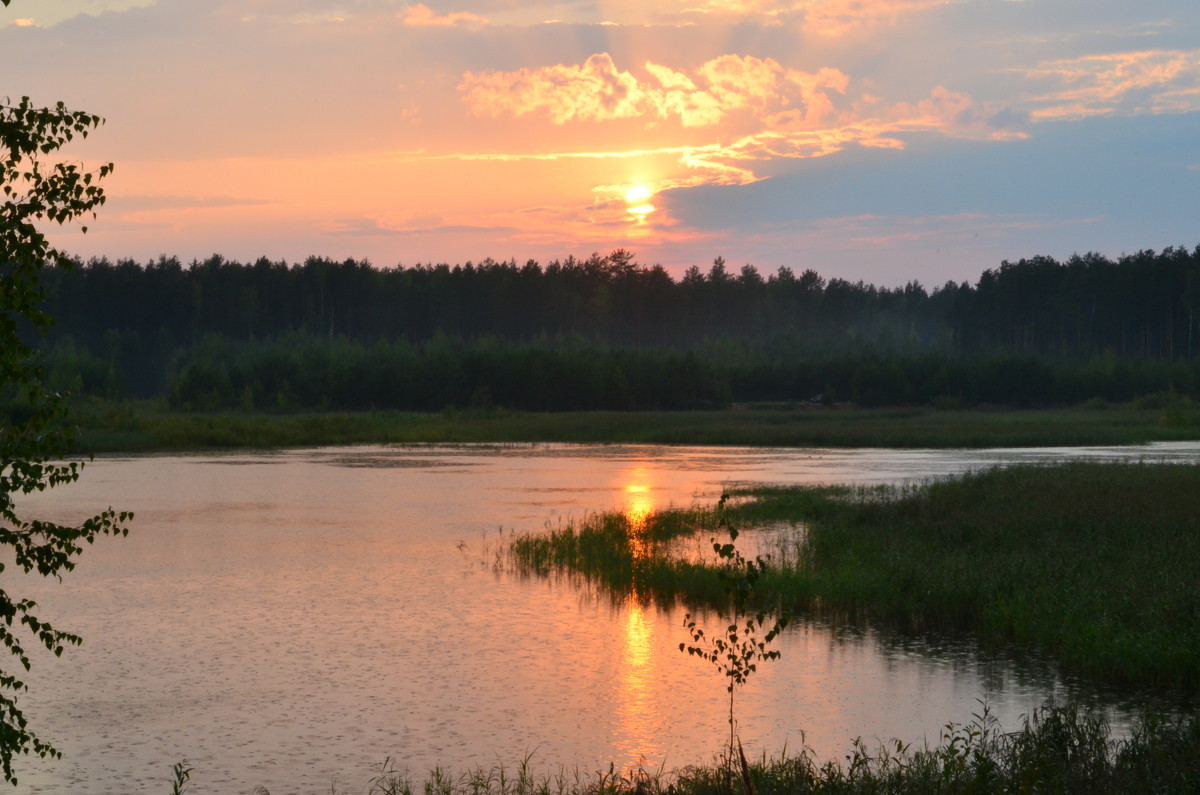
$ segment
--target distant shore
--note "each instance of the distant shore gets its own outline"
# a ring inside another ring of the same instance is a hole
[[[800,447],[984,448],[1003,447],[1121,445],[1200,439],[1200,407],[1091,405],[1082,407],[1045,409],[982,408],[949,410],[926,407],[871,409],[777,404],[740,406],[726,410],[659,412],[578,412],[540,413],[503,410],[450,410],[434,413],[382,411],[370,412],[271,413],[241,412],[198,413],[173,411],[154,403],[86,401],[73,407],[66,421],[78,429],[75,450],[82,453],[124,453],[369,444],[488,443],[630,443]]]

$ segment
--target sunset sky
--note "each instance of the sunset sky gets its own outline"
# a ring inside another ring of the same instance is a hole
[[[767,274],[782,266],[884,285],[973,280],[1003,259],[1093,251],[1108,254],[1200,243],[1200,2],[1172,0],[429,0],[429,4],[380,0],[15,0],[0,13],[0,96],[58,102],[107,117],[106,126],[68,153],[90,165],[115,161],[107,203],[87,234],[63,233],[56,241],[82,256],[202,258],[217,252],[234,259],[369,258],[375,265],[562,258],[627,247],[642,264],[660,263],[676,274],[722,255],[735,269],[748,262]]]

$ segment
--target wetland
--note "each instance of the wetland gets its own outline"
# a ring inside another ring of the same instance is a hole
[[[727,734],[725,690],[713,672],[678,653],[684,608],[674,599],[623,596],[604,583],[564,571],[540,575],[513,565],[508,550],[516,537],[566,529],[606,511],[625,516],[712,505],[725,491],[762,484],[789,486],[902,486],[1003,465],[1060,463],[1067,460],[1197,462],[1200,444],[1180,442],[1128,447],[925,450],[699,447],[558,444],[370,446],[98,458],[75,487],[31,499],[39,514],[68,520],[99,502],[134,508],[138,515],[129,538],[91,547],[64,583],[39,583],[38,602],[87,641],[54,663],[36,658],[25,709],[66,755],[61,761],[30,761],[21,783],[29,792],[160,792],[169,766],[185,757],[194,768],[193,791],[321,792],[333,785],[356,789],[388,757],[415,775],[527,760],[538,770],[674,769],[712,761]],[[856,623],[819,613],[795,620],[777,641],[782,658],[764,667],[739,695],[739,731],[752,758],[807,746],[818,759],[840,759],[854,752],[854,739],[937,745],[948,721],[967,723],[987,704],[988,715],[1010,731],[1050,700],[1095,702],[1118,734],[1129,731],[1141,710],[1180,707],[1160,690],[1116,685],[1115,677],[1056,662],[1061,649],[1011,636],[1000,642],[968,621],[949,633],[901,631],[895,617]],[[749,531],[746,541],[765,548],[772,540]],[[789,525],[780,509],[762,527]],[[1010,653],[1011,642],[1041,651]]]

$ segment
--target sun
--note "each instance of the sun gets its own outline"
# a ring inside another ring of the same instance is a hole
[[[655,211],[655,207],[646,201],[653,195],[653,191],[648,185],[638,183],[631,186],[625,193],[625,200],[627,204],[627,212],[632,215],[640,222],[644,221],[647,215]]]
[[[628,189],[625,194],[625,198],[626,202],[632,205],[643,201],[653,195],[652,190],[647,185],[641,184],[635,184]]]

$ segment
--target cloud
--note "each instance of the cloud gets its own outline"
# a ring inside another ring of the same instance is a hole
[[[556,65],[532,70],[473,72],[466,72],[459,87],[470,110],[477,115],[497,117],[508,114],[516,117],[545,110],[556,125],[573,121],[604,121],[642,116],[644,112],[645,93],[636,77],[618,69],[608,53],[591,54],[582,65]]]
[[[899,103],[890,110],[889,115],[896,125],[897,131],[911,127],[917,129],[936,129],[957,137],[1002,140],[1020,139],[1028,136],[1022,129],[1028,122],[1028,114],[1012,108],[999,108],[977,103],[968,94],[952,91],[940,85],[931,90],[930,96],[915,104]]]
[[[684,173],[659,179],[656,190],[707,184],[738,185],[762,179],[762,165],[778,161],[828,156],[851,146],[904,149],[906,135],[931,132],[969,138],[1000,140],[1025,137],[1023,113],[974,102],[969,95],[938,86],[919,102],[887,104],[866,92],[839,69],[823,68],[810,72],[785,67],[773,59],[727,54],[707,61],[687,72],[646,61],[642,75],[620,69],[608,53],[597,53],[580,65],[559,65],[508,72],[466,73],[459,88],[471,113],[495,117],[545,114],[556,126],[638,119],[650,126],[666,120],[709,137],[710,141],[656,149],[653,154],[673,154]],[[541,154],[537,157],[616,157],[620,150],[608,152]]]
[[[460,27],[477,28],[488,24],[488,19],[469,12],[454,12],[438,17],[435,12],[422,2],[407,8],[402,17],[404,25],[419,27]]]
[[[951,4],[954,0],[706,0],[701,4],[687,9],[689,13],[715,16],[728,15],[768,20],[768,24],[780,25],[785,18],[799,17],[804,32],[818,36],[834,38],[852,34],[882,24],[895,25],[904,17]]]
[[[87,0],[83,3],[79,0],[34,0],[30,2],[18,0],[11,8],[0,6],[0,29],[10,25],[21,26],[52,27],[71,19],[83,16],[97,16],[105,13],[118,12],[150,4],[155,0]],[[27,15],[17,18],[17,14]]]
[[[506,114],[516,117],[544,111],[556,125],[585,121],[599,122],[640,117],[648,121],[674,119],[685,127],[715,126],[733,113],[749,110],[764,114],[800,110],[811,120],[827,114],[833,107],[825,92],[844,93],[850,79],[838,70],[825,68],[814,74],[786,68],[773,59],[726,54],[706,62],[695,70],[695,77],[651,62],[645,62],[646,80],[618,68],[609,53],[595,53],[580,65],[556,65],[534,69],[465,73],[459,88],[469,109],[476,115],[498,117]]]
[[[807,6],[803,27],[805,31],[816,35],[832,37],[842,36],[879,24],[895,24],[904,16],[950,4],[951,0],[820,0]]]
[[[1027,78],[1059,84],[1060,88],[1035,98],[1032,103],[1036,108],[1031,115],[1036,120],[1074,119],[1100,115],[1133,115],[1190,112],[1200,110],[1200,50],[1143,50],[1048,61],[1024,72]]]

